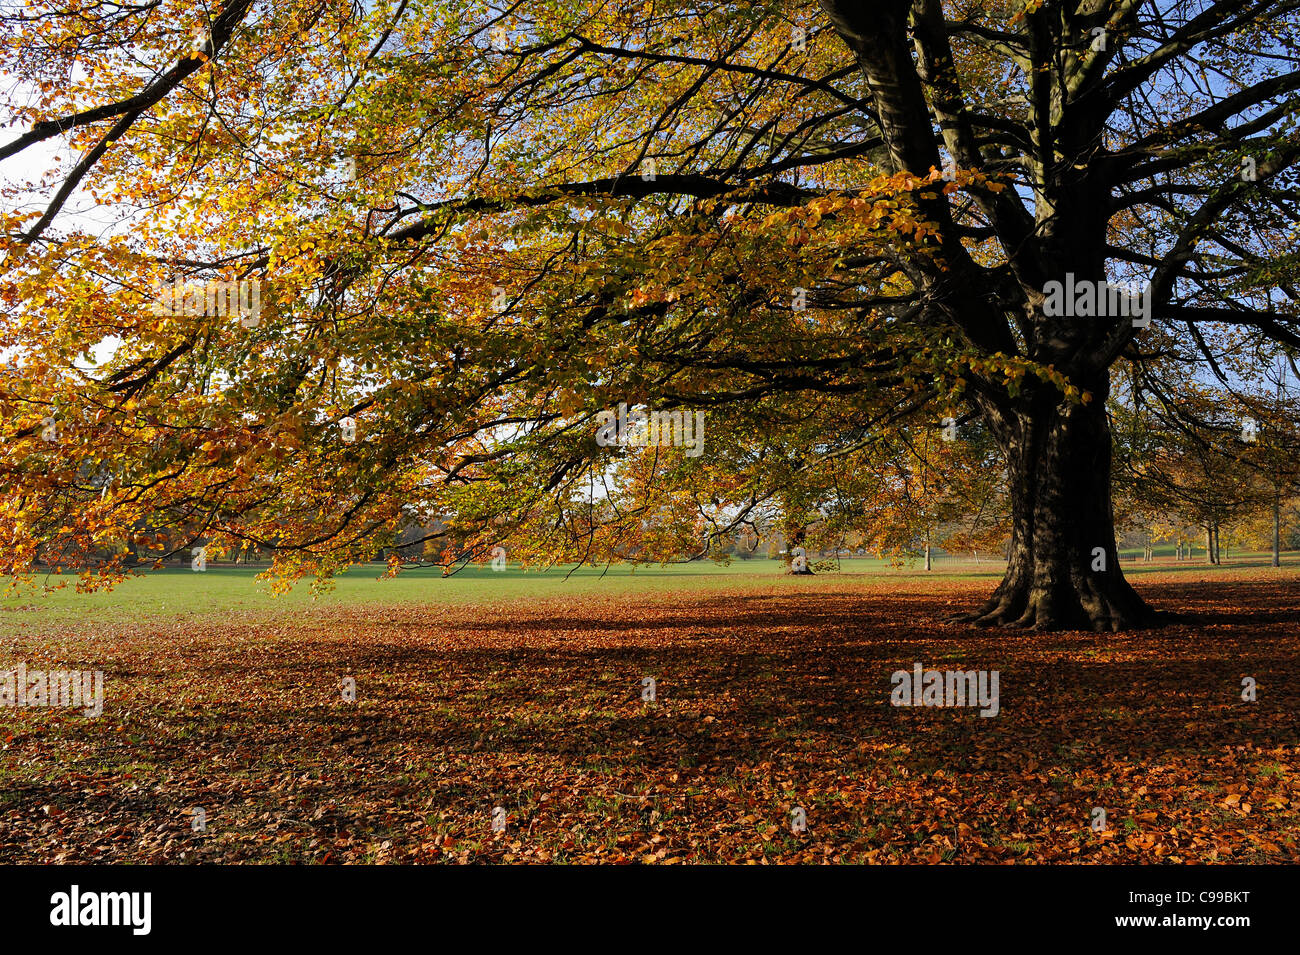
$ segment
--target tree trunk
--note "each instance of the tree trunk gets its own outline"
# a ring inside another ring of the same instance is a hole
[[[1280,491],[1275,485],[1275,496],[1273,504],[1272,560],[1271,565],[1276,568],[1280,566]]]
[[[1105,412],[1104,381],[1088,405],[1058,404],[1059,395],[1048,392],[1011,410],[985,407],[984,411],[1007,460],[1012,504],[1012,542],[1006,575],[989,600],[978,610],[957,619],[981,625],[1045,630],[1068,629],[1115,631],[1153,625],[1158,616],[1127,583],[1119,565],[1110,495],[1111,439]]]
[[[1206,537],[1207,563],[1211,565],[1215,563],[1213,545],[1213,534],[1212,525],[1206,524]]]
[[[930,542],[929,544],[928,536],[924,545],[924,553],[925,571],[931,571],[932,567]]]
[[[1216,521],[1214,528],[1214,552],[1215,556],[1214,561],[1216,565],[1222,563],[1221,551],[1220,550],[1220,538],[1219,527]]]

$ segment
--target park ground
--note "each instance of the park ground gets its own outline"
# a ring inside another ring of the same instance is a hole
[[[103,670],[106,708],[98,719],[67,709],[0,707],[0,862],[512,862],[1247,863],[1300,861],[1300,639],[1300,561],[1289,554],[1280,571],[1249,555],[1232,565],[1126,562],[1125,569],[1151,603],[1184,616],[1160,630],[1128,634],[986,632],[944,621],[988,595],[1001,573],[998,564],[946,564],[930,574],[858,560],[811,578],[784,575],[772,561],[546,574],[475,567],[447,580],[426,569],[381,582],[374,567],[352,570],[329,593],[272,597],[250,569],[169,570],[128,582],[109,595],[18,593],[0,599],[0,668]],[[891,672],[925,668],[1000,671],[1000,711],[890,706]],[[1241,699],[1245,677],[1256,682],[1256,701]],[[642,700],[645,677],[655,679],[655,701]],[[802,809],[807,829],[792,832],[793,812]],[[506,826],[493,831],[498,806]]]

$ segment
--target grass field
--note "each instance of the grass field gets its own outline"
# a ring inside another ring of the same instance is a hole
[[[131,621],[142,617],[219,615],[224,613],[289,614],[309,609],[364,605],[381,606],[493,604],[535,599],[718,591],[779,586],[790,582],[777,561],[752,559],[723,564],[701,561],[663,566],[558,567],[542,571],[513,565],[498,573],[486,565],[469,565],[446,577],[438,567],[407,569],[394,579],[382,579],[383,564],[359,566],[337,576],[330,591],[313,594],[307,580],[285,595],[272,595],[268,583],[256,579],[262,568],[211,565],[201,574],[186,567],[171,567],[133,578],[108,594],[77,594],[66,577],[51,576],[37,580],[38,590],[0,596],[0,613],[39,610],[41,622],[78,620],[89,614],[99,621]],[[804,590],[863,575],[886,582],[918,579],[987,581],[990,591],[1004,572],[1001,561],[940,558],[929,575],[913,566],[898,567],[874,558],[842,558],[839,570],[799,580],[795,586]],[[1246,554],[1218,568],[1194,561],[1175,562],[1170,554],[1159,553],[1151,564],[1137,560],[1137,552],[1122,552],[1125,575],[1141,577],[1152,574],[1190,580],[1211,580],[1259,570],[1273,573],[1267,553]],[[1300,555],[1284,553],[1282,576],[1300,568]],[[8,632],[14,622],[0,617],[0,635]],[[41,593],[40,586],[70,585]]]
[[[1137,635],[1027,634],[979,631],[944,621],[991,591],[1000,565],[947,562],[930,575],[856,560],[813,578],[783,576],[771,561],[545,574],[474,567],[446,580],[424,570],[381,581],[374,566],[343,574],[332,592],[271,597],[249,568],[156,572],[105,595],[17,594],[0,600],[0,668],[103,670],[106,708],[98,719],[68,709],[0,707],[0,861],[238,862],[635,861],[651,862],[1299,861],[1300,735],[1295,687],[1300,686],[1300,568],[1291,554],[1279,571],[1257,554],[1234,566],[1126,562],[1125,569],[1155,605],[1185,613],[1177,624]],[[1001,712],[987,720],[971,709],[890,707],[890,674],[917,662],[935,668],[999,670]],[[1257,680],[1258,700],[1241,700],[1242,677]],[[793,810],[805,811],[807,831],[790,830]],[[644,677],[656,679],[656,700],[642,700]],[[1094,809],[1106,809],[1107,828],[1093,832]],[[356,701],[343,699],[344,680],[355,681]],[[505,830],[492,831],[497,807],[505,813]]]
[[[772,587],[785,580],[780,563],[767,560],[734,561],[728,565],[704,562],[638,567],[523,569],[516,564],[498,573],[486,565],[470,565],[445,578],[439,568],[409,568],[396,578],[382,579],[383,564],[356,567],[338,576],[329,592],[313,594],[306,580],[288,594],[272,595],[268,583],[256,579],[260,569],[211,565],[202,573],[171,567],[130,580],[109,594],[78,595],[72,588],[0,597],[0,611],[39,608],[42,621],[72,622],[89,614],[99,621],[129,622],[141,618],[206,616],[232,613],[265,616],[299,613],[305,610],[364,606],[381,607],[493,605],[552,598],[629,597],[687,591],[700,592]],[[939,572],[942,576],[999,579],[1004,565],[986,560],[980,564],[962,562]],[[884,575],[899,580],[909,573],[874,559],[842,560],[843,573]],[[842,573],[805,578],[805,586],[817,587]],[[56,585],[62,578],[50,577],[37,583]],[[0,615],[0,634],[5,632],[6,621]]]

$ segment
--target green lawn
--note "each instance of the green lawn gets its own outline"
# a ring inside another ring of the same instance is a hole
[[[460,605],[492,605],[524,600],[601,594],[605,597],[780,585],[788,579],[778,561],[754,560],[723,566],[708,562],[634,568],[624,564],[601,568],[554,568],[548,571],[525,570],[515,565],[497,573],[487,565],[470,565],[445,578],[437,567],[409,569],[392,579],[381,578],[383,564],[360,566],[337,576],[331,590],[313,594],[310,580],[301,581],[288,594],[272,595],[268,581],[258,580],[259,568],[210,566],[202,573],[185,568],[169,568],[127,580],[109,593],[79,594],[70,586],[47,593],[29,590],[0,597],[0,633],[22,623],[23,610],[38,610],[44,625],[91,615],[98,622],[235,614],[263,618],[297,611],[361,606]],[[878,560],[844,561],[845,571],[884,573],[888,567]],[[37,582],[53,584],[70,578],[49,577]]]
[[[806,591],[859,575],[869,588],[883,579],[936,577],[953,581],[998,580],[1004,565],[998,560],[941,557],[928,575],[916,564],[899,568],[872,558],[841,559],[839,568],[813,577],[791,578],[777,561],[765,559],[734,560],[727,566],[704,560],[664,566],[557,567],[544,571],[513,566],[496,573],[487,564],[470,565],[445,578],[436,566],[404,570],[396,579],[381,579],[382,563],[356,567],[337,577],[331,590],[313,594],[310,580],[303,580],[288,594],[272,595],[268,582],[257,579],[259,568],[210,565],[202,574],[183,567],[153,571],[128,580],[109,593],[77,594],[69,577],[38,578],[37,588],[0,596],[0,633],[22,625],[23,611],[38,610],[44,624],[75,621],[86,614],[101,622],[232,614],[265,617],[310,608],[411,605],[498,605],[520,600],[575,597],[592,594],[611,597],[744,588]],[[1159,557],[1152,564],[1125,558],[1123,565],[1126,575],[1176,574],[1180,577],[1230,576],[1245,569],[1268,568],[1268,553],[1236,555],[1223,567],[1212,567],[1196,560],[1179,562]],[[1300,554],[1283,554],[1286,567],[1300,566]],[[39,585],[67,582],[69,586],[43,593]]]

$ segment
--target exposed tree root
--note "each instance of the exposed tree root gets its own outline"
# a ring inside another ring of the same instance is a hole
[[[1053,584],[1004,581],[991,598],[975,611],[954,615],[948,622],[972,624],[977,627],[1040,631],[1076,630],[1102,632],[1117,632],[1157,627],[1169,621],[1171,616],[1152,610],[1121,576],[1111,579],[1083,576]]]

